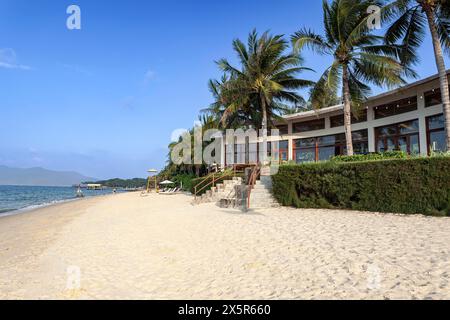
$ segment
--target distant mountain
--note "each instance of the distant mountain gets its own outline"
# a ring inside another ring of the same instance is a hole
[[[53,171],[41,168],[30,168],[28,169],[12,168],[4,166],[0,166],[0,185],[38,186],[70,186],[87,181],[95,181],[98,179],[84,176],[76,172],[71,172]]]

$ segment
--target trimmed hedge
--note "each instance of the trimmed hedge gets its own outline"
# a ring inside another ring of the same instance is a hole
[[[337,156],[333,157],[330,161],[337,162],[347,162],[370,161],[375,161],[393,159],[406,159],[411,157],[405,152],[399,151],[390,151],[392,152],[378,153],[371,153],[363,155],[343,156]]]
[[[420,158],[377,161],[340,163],[334,162],[281,166],[278,174],[273,177],[273,187],[274,195],[281,204],[301,208],[332,208],[351,209],[365,211],[450,216],[450,157],[437,157],[435,158]]]

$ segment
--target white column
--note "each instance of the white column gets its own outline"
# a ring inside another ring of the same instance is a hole
[[[375,116],[373,107],[369,107],[367,111],[367,118],[368,140],[369,152],[373,153],[376,152],[376,144],[375,129],[373,125],[375,118]]]
[[[325,117],[325,129],[330,129],[331,127],[331,122],[330,117]]]
[[[293,160],[293,137],[292,139],[293,131],[293,122],[289,121],[288,124],[289,145],[288,146],[288,160],[291,161]]]
[[[426,119],[425,102],[424,93],[422,92],[418,92],[418,96],[417,97],[418,101],[419,127],[419,136],[421,155],[423,156],[427,156],[428,154],[428,145],[426,127]]]

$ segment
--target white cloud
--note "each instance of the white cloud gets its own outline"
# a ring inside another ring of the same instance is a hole
[[[14,50],[10,48],[3,48],[5,49],[0,49],[0,68],[12,69],[29,70],[31,69],[31,67],[24,65],[22,65],[17,62],[17,58],[16,54]]]

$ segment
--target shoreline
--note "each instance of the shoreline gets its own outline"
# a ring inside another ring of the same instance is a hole
[[[191,206],[192,196],[176,195],[169,198],[154,193],[142,198],[139,193],[124,193],[108,196],[87,198],[37,209],[24,214],[0,218],[0,299],[107,299],[142,299],[146,300],[177,299],[209,300],[214,299],[263,299],[450,299],[450,219],[411,215],[378,214],[340,210],[325,210],[282,208],[260,210],[244,213],[238,210],[223,209],[211,204]],[[80,286],[74,289],[67,287],[69,272],[78,267],[81,275]]]
[[[115,194],[102,194],[89,196],[89,195],[82,198],[77,198],[77,197],[66,199],[59,200],[55,200],[51,202],[33,205],[18,209],[4,209],[9,211],[0,212],[0,220],[5,217],[13,216],[30,213],[34,211],[51,207],[63,204],[68,203],[86,200],[94,198],[109,197]],[[116,195],[125,193],[118,192]]]

